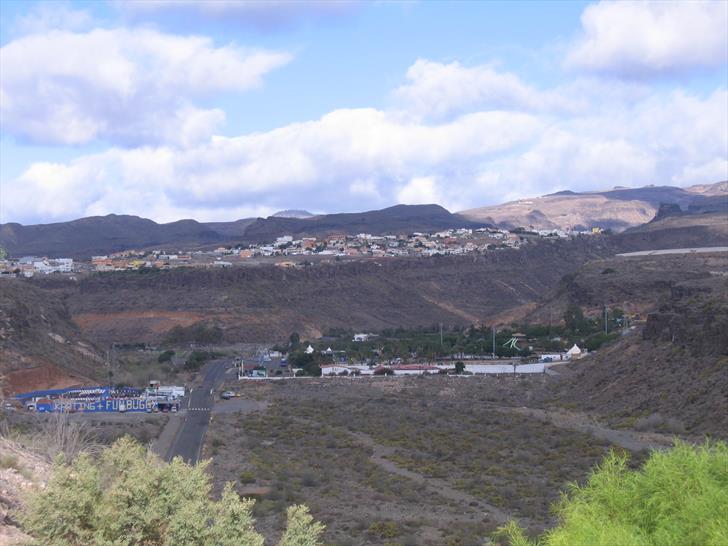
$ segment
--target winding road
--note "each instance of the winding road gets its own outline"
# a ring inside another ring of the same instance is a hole
[[[187,463],[194,464],[199,460],[203,444],[204,436],[209,424],[210,416],[214,401],[213,391],[221,383],[229,360],[215,360],[208,363],[201,369],[202,383],[191,390],[187,400],[186,415],[165,457],[167,461],[171,461],[174,457],[180,457]]]

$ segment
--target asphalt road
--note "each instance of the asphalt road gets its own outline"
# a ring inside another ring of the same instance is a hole
[[[662,255],[673,254],[684,254],[705,253],[724,252],[728,252],[728,247],[698,247],[694,248],[667,249],[657,250],[649,250],[634,252],[617,254],[617,256],[623,257],[642,256]]]
[[[198,461],[202,448],[204,436],[209,423],[211,411],[214,403],[213,391],[221,382],[228,364],[228,360],[216,360],[207,363],[201,370],[203,379],[202,384],[192,389],[187,399],[186,416],[167,454],[168,461],[177,456],[182,457],[186,462],[194,464]]]

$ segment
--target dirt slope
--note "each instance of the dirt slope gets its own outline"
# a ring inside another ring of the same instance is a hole
[[[0,388],[7,395],[25,390],[62,387],[88,383],[100,372],[103,361],[96,347],[83,336],[73,322],[63,302],[53,294],[20,280],[4,279],[0,282]]]
[[[560,278],[585,261],[614,253],[613,249],[599,239],[586,238],[570,242],[547,242],[522,251],[504,250],[477,256],[424,259],[396,259],[316,266],[303,269],[287,270],[270,266],[216,270],[182,269],[144,273],[124,273],[96,275],[75,283],[43,279],[35,282],[63,297],[74,320],[89,335],[101,342],[121,341],[134,342],[159,340],[171,327],[202,321],[217,322],[224,330],[228,341],[263,342],[287,338],[293,330],[310,337],[335,327],[374,330],[404,326],[430,326],[440,322],[449,325],[489,321],[502,312],[540,302],[557,284]]]
[[[718,253],[710,255],[672,255],[619,258],[590,263],[564,281],[556,298],[537,312],[542,318],[549,307],[558,308],[570,301],[598,315],[603,302],[624,308],[629,312],[639,312],[646,320],[616,342],[569,366],[562,382],[553,399],[560,404],[600,414],[612,425],[697,434],[709,433],[724,438],[728,437],[728,307],[728,254]]]

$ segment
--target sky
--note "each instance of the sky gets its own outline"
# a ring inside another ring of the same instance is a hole
[[[305,209],[315,213],[373,210],[397,204],[437,203],[456,211],[563,190],[586,191],[622,186],[707,184],[728,179],[728,1],[590,2],[283,1],[169,0],[42,2],[1,0],[0,5],[0,222],[47,223],[105,214],[133,214],[163,222],[192,218],[202,221],[224,221],[268,215],[283,209]]]

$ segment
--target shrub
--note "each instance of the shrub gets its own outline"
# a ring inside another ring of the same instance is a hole
[[[587,544],[595,546],[610,546],[616,544],[654,546],[677,544],[684,546],[698,546],[710,544],[728,544],[728,465],[728,445],[721,443],[692,446],[678,441],[670,451],[653,452],[641,470],[629,470],[627,455],[612,452],[592,474],[584,486],[572,485],[569,492],[556,507],[561,524],[545,534],[539,543],[545,546],[561,546]],[[528,546],[532,544],[517,524],[511,522],[499,531],[513,546]]]
[[[241,484],[246,484],[255,483],[256,481],[256,477],[254,473],[249,471],[242,471],[239,475],[239,480]]]
[[[171,350],[167,350],[163,352],[158,356],[158,362],[161,363],[169,362],[174,355],[175,355],[175,351]]]
[[[183,368],[188,371],[196,371],[200,369],[204,364],[207,359],[211,356],[210,354],[202,351],[192,351],[192,352],[187,359]]]
[[[656,430],[664,430],[665,432],[677,434],[685,432],[685,427],[680,421],[672,418],[666,418],[658,413],[654,413],[649,416],[636,419],[634,423],[634,428],[639,431]]]
[[[400,530],[396,522],[390,521],[386,522],[382,521],[378,521],[371,524],[368,531],[370,534],[375,536],[379,538],[395,538],[400,534]]]
[[[12,454],[0,454],[0,469],[9,469],[7,468],[18,469],[19,467],[18,460],[16,456]]]
[[[35,544],[62,546],[85,544],[106,544],[160,546],[170,544],[185,546],[236,546],[240,545],[263,546],[264,537],[255,531],[252,512],[255,501],[240,498],[230,483],[226,484],[219,502],[210,499],[211,481],[206,471],[209,460],[191,467],[178,458],[167,464],[129,437],[124,437],[102,452],[97,461],[84,452],[68,464],[61,455],[54,463],[50,480],[44,490],[31,494],[20,518],[24,530],[35,539]],[[287,546],[317,546],[324,526],[314,522],[305,506],[295,506],[288,510],[288,528],[280,544]]]
[[[164,342],[171,345],[195,342],[193,343],[210,344],[220,343],[223,340],[224,334],[221,328],[217,326],[199,322],[186,327],[178,325],[169,330],[165,337]]]

